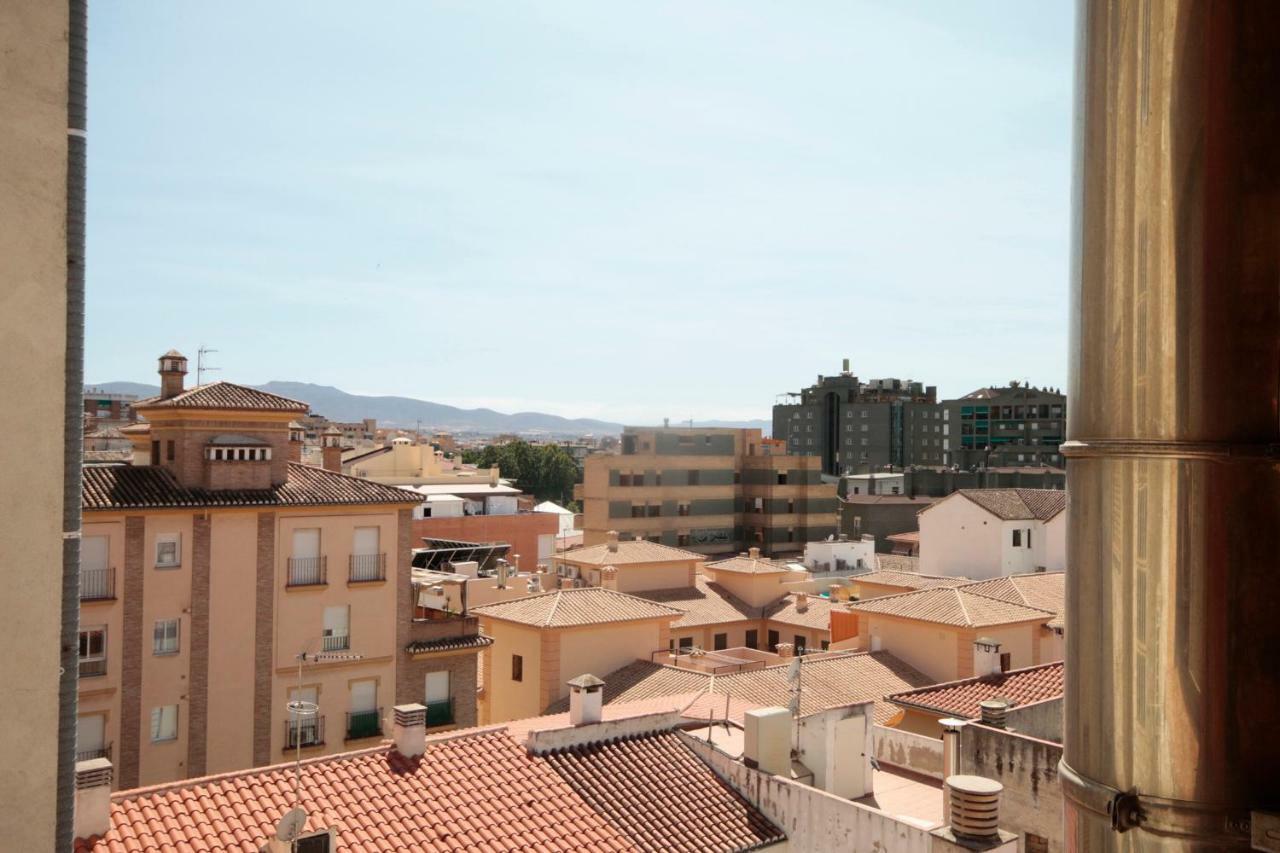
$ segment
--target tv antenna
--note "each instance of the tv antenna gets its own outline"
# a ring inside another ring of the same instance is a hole
[[[208,372],[220,371],[221,368],[206,365],[205,361],[208,354],[218,352],[216,349],[209,348],[202,344],[197,351],[197,385],[203,385],[203,373]]]

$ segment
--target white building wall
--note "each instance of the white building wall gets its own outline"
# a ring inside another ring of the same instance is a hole
[[[1059,571],[1067,569],[1066,550],[1067,516],[1070,509],[1064,509],[1061,513],[1043,524],[1043,531],[1042,539],[1045,545],[1045,550],[1042,556],[1040,565],[1044,565],[1047,571]]]
[[[844,560],[848,569],[858,568],[860,559],[863,567],[870,569],[876,566],[874,554],[875,544],[874,536],[866,539],[858,539],[812,542],[806,543],[802,563],[811,570],[836,570],[836,560]]]
[[[919,514],[920,550],[920,573],[942,576],[961,576],[976,579],[986,579],[1001,576],[1005,530],[1002,521],[961,494],[957,493],[935,503]]]

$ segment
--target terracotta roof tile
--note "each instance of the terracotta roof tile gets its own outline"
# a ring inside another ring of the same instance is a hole
[[[221,409],[289,411],[307,413],[310,408],[307,403],[223,380],[193,387],[165,400],[157,396],[138,400],[132,404],[135,410],[163,408]]]
[[[876,701],[875,715],[877,722],[885,722],[898,714],[897,709],[881,700],[889,694],[933,683],[931,679],[886,651],[811,655],[805,658],[801,710],[805,714],[835,706],[870,700]],[[706,690],[757,706],[788,705],[791,685],[787,680],[788,663],[751,671],[717,675],[642,661],[637,661],[602,677],[605,704],[632,702]],[[546,711],[554,714],[568,709],[566,697],[551,705]]]
[[[706,568],[716,571],[724,571],[742,574],[769,574],[786,573],[791,571],[785,563],[764,558],[744,557],[740,555],[723,560],[707,563]]]
[[[1009,488],[1005,489],[962,489],[957,492],[1003,520],[1049,520],[1065,509],[1067,500],[1066,492],[1062,490]]]
[[[582,850],[631,851],[638,848],[587,802],[541,757],[532,756],[501,730],[429,740],[426,755],[409,761],[386,747],[302,762],[301,805],[310,815],[306,828],[334,827],[339,833],[339,850]],[[105,836],[76,840],[76,851],[137,851],[183,849],[258,852],[293,801],[294,765],[286,764],[112,795],[111,826]]]
[[[672,624],[672,628],[685,628],[750,620],[761,619],[761,608],[752,607],[743,602],[720,585],[700,575],[695,578],[695,586],[663,590],[648,591],[636,593],[640,597],[675,608],[683,612],[682,617]]]
[[[916,556],[885,553],[876,555],[877,567],[882,570],[904,572],[918,572],[920,557]]]
[[[565,627],[666,617],[681,616],[680,610],[642,598],[599,587],[585,587],[573,589],[564,589],[471,608],[471,614],[540,627]]]
[[[987,676],[965,679],[894,694],[888,697],[894,704],[921,708],[941,714],[966,719],[976,719],[981,715],[980,702],[1000,697],[1015,705],[1023,705],[1060,697],[1064,694],[1064,664],[1060,661],[1007,672],[999,676]]]
[[[609,544],[601,544],[574,549],[558,555],[557,559],[575,563],[604,566],[609,565],[616,566],[631,563],[647,563],[651,562],[704,560],[702,555],[665,545],[644,540],[629,540],[616,543],[617,551],[609,551]]]
[[[490,637],[480,634],[472,636],[456,637],[449,637],[433,640],[428,640],[413,642],[405,646],[405,651],[410,654],[422,654],[474,649],[478,650],[493,644],[494,640]]]
[[[584,799],[642,851],[686,853],[720,850],[742,850],[782,841],[786,836],[736,791],[732,789],[670,731],[553,751],[545,756],[547,763]]]
[[[806,603],[801,610],[799,594],[791,593],[766,607],[764,617],[772,622],[794,626],[829,631],[831,603],[828,599],[818,595],[810,594],[806,596]]]
[[[889,615],[926,622],[968,627],[985,627],[1041,620],[1046,623],[1056,617],[1055,613],[993,598],[970,591],[966,587],[934,588],[873,598],[849,604],[849,609],[858,612]]]
[[[163,466],[141,466],[84,467],[82,477],[82,505],[85,510],[102,510],[189,507],[289,506],[410,503],[420,503],[420,496],[396,488],[302,464],[290,462],[286,483],[269,489],[253,490],[211,490],[182,487]]]
[[[965,584],[963,588],[971,592],[1055,613],[1055,618],[1048,623],[1052,628],[1065,626],[1065,573],[1060,571],[1019,574]]]
[[[852,583],[866,583],[900,587],[910,590],[928,589],[938,587],[950,587],[963,586],[970,583],[969,579],[964,578],[923,575],[916,572],[886,570],[882,570],[849,576],[848,580]]]

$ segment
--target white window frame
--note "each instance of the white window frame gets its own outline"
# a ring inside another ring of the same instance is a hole
[[[153,656],[168,656],[178,654],[180,650],[181,621],[179,617],[171,619],[155,620],[153,627]]]
[[[181,533],[166,533],[157,535],[155,541],[155,558],[154,567],[159,568],[179,568],[182,564],[182,548]],[[173,556],[171,561],[162,559],[162,546],[172,546]]]
[[[178,726],[179,706],[175,704],[154,707],[151,712],[151,743],[173,742],[178,738]]]

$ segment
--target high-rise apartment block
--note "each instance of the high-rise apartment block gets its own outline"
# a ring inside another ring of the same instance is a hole
[[[788,453],[820,456],[822,472],[832,476],[896,467],[944,464],[943,413],[937,404],[935,387],[903,379],[860,380],[851,371],[847,358],[838,376],[820,376],[814,385],[787,396],[793,401],[773,406],[773,437],[784,442]]]
[[[1066,396],[1056,389],[1039,388],[1012,381],[1008,386],[982,388],[958,399],[943,402],[947,454],[946,463],[962,469],[1041,464],[1058,466],[1063,462],[1059,449],[1065,434]]]
[[[584,503],[584,545],[606,543],[609,531],[617,531],[623,539],[645,539],[708,555],[738,552],[757,546],[765,555],[802,551],[805,542],[821,539],[837,531],[837,500],[835,486],[822,483],[819,458],[789,453],[782,442],[764,438],[758,429],[639,428],[627,427],[621,437],[621,453],[587,457],[581,493]]]

